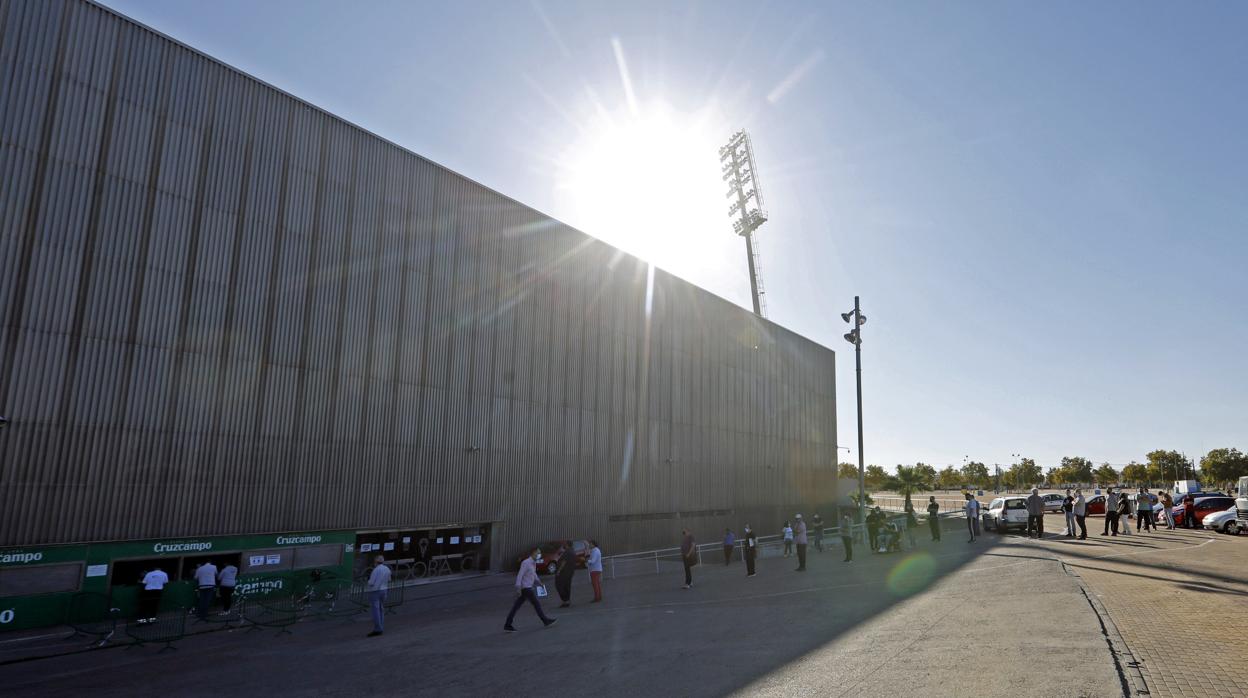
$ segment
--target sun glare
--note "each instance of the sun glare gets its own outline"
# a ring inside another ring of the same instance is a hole
[[[732,237],[718,161],[718,143],[730,133],[709,108],[695,113],[682,113],[660,102],[611,113],[599,108],[560,157],[555,199],[561,211],[565,211],[569,222],[588,233],[684,278],[696,277],[707,256],[717,257],[710,248],[720,247]]]

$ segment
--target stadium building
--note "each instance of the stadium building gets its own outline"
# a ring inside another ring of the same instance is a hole
[[[836,428],[834,352],[106,8],[81,0],[0,0],[0,413],[7,421],[0,431],[0,630],[58,623],[78,592],[106,594],[123,610],[132,607],[142,572],[159,563],[174,579],[172,599],[189,599],[193,566],[206,558],[238,564],[242,583],[266,589],[311,568],[351,575],[372,551],[440,574],[509,569],[524,546],[556,538],[595,537],[607,554],[674,546],[683,526],[708,542],[748,521],[768,533],[793,514],[835,501]]]

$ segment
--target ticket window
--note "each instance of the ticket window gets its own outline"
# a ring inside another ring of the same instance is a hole
[[[216,553],[218,554],[189,556],[182,558],[180,571],[177,580],[186,581],[196,585],[196,578],[195,574],[201,565],[210,562],[216,567],[218,573],[228,564],[233,564],[242,572],[239,553]],[[170,573],[171,581],[174,581],[174,576]]]

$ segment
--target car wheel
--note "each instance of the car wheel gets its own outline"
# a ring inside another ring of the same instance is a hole
[[[1239,531],[1238,523],[1235,519],[1227,522],[1223,529],[1225,533],[1232,535],[1238,535]]]
[[[551,562],[545,567],[547,574],[554,575],[557,571],[557,565],[555,562]]]

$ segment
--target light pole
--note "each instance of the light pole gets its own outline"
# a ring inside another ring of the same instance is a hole
[[[861,313],[859,296],[854,296],[854,307],[852,311],[840,314],[845,323],[853,323],[853,329],[844,335],[845,340],[855,345],[857,402],[858,456],[859,464],[859,492],[858,511],[860,524],[865,521],[865,463],[863,451],[863,423],[862,408],[861,327],[866,321],[866,317]]]

